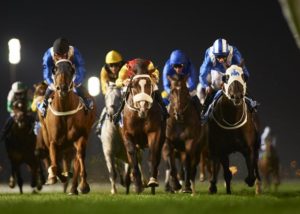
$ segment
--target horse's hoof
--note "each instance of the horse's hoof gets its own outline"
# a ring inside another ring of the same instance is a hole
[[[48,178],[47,183],[46,181],[45,185],[52,185],[56,183],[57,183],[57,178],[55,177],[51,177],[53,178]]]
[[[165,187],[165,192],[170,193],[175,193],[168,182],[167,184],[166,182]]]
[[[158,187],[159,185],[156,178],[152,177],[151,177],[147,185],[149,187]]]
[[[89,184],[85,184],[87,185],[82,185],[80,188],[80,190],[82,194],[86,194],[90,192],[90,188]]]
[[[179,191],[182,187],[177,178],[171,178],[170,183],[171,186],[174,191]]]
[[[192,193],[192,189],[189,187],[185,187],[182,191],[183,193],[187,193],[191,194]]]
[[[15,184],[15,179],[12,177],[10,177],[9,182],[9,184],[8,184],[10,188],[14,188],[16,183]]]
[[[210,186],[209,189],[209,194],[216,194],[217,192],[217,187],[215,186]]]
[[[254,178],[249,177],[245,178],[245,180],[246,184],[250,187],[254,187],[253,186],[255,182],[255,178],[253,177]]]
[[[38,191],[41,191],[43,186],[41,185],[43,184],[38,184],[37,187],[36,187]]]
[[[78,191],[76,191],[68,193],[69,196],[77,196],[78,195]]]

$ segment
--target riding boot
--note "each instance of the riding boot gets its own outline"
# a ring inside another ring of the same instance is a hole
[[[218,91],[212,91],[212,93],[208,94],[205,99],[204,101],[203,108],[201,114],[201,118],[204,119],[208,109],[213,100],[215,95],[217,92]]]
[[[83,101],[85,106],[88,110],[92,110],[94,106],[92,105],[94,105],[92,99],[91,99],[85,95],[84,89],[82,85],[80,85],[80,86],[76,88],[76,93],[82,100]]]
[[[43,102],[41,103],[43,104],[38,105],[38,108],[41,113],[42,118],[43,117],[47,116],[46,115],[48,104],[48,100],[53,91],[50,87],[48,87],[45,93]]]
[[[161,98],[161,93],[157,90],[156,90],[152,93],[154,93],[154,98],[158,103],[160,106],[162,110],[164,120],[166,120],[169,116],[168,110],[167,109],[165,105],[162,96]]]
[[[191,97],[192,102],[195,108],[196,108],[197,114],[198,117],[201,122],[201,109],[202,109],[200,101],[197,95],[195,95]]]
[[[99,136],[101,135],[101,131],[102,127],[106,114],[106,109],[105,107],[102,111],[101,116],[100,114],[100,118],[96,127],[95,133]]]
[[[7,136],[10,131],[11,128],[13,124],[13,117],[10,116],[6,121],[2,130],[1,131],[0,138],[0,142],[1,142],[6,139]]]
[[[117,112],[115,112],[117,113],[113,115],[113,121],[115,125],[117,125],[120,119],[121,113],[123,110],[125,105],[125,101],[127,96],[125,95],[124,99],[123,99],[119,108]]]

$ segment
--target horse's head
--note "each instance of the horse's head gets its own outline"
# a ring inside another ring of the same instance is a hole
[[[181,121],[183,120],[184,113],[187,109],[188,105],[190,102],[190,95],[186,83],[188,76],[183,76],[175,75],[172,77],[168,76],[168,78],[170,82],[171,87],[169,88],[171,89],[170,94],[170,103],[172,110],[173,108],[174,117],[176,120]]]
[[[12,108],[13,112],[13,118],[15,123],[21,128],[25,126],[25,118],[27,111],[26,101],[23,99],[19,99],[15,101],[14,100]]]
[[[134,108],[138,110],[138,113],[139,117],[144,118],[147,116],[148,110],[152,107],[153,101],[152,95],[153,91],[153,86],[151,78],[151,72],[148,67],[150,62],[147,60],[139,59],[135,59],[130,65],[129,70],[130,68],[135,75],[132,79],[130,85],[129,85],[131,92],[133,103]]]
[[[122,95],[121,97],[121,92],[120,88],[119,88],[114,84],[116,83],[111,82],[107,82],[107,90],[105,96],[105,105],[107,114],[110,119],[112,119],[113,116],[117,111],[118,110],[121,103]]]
[[[74,74],[75,72],[75,67],[74,69],[72,62],[69,60],[64,59],[57,61],[53,70],[55,90],[59,92],[59,96],[62,97],[62,98],[67,96],[68,92],[72,91],[73,87],[73,80],[75,76]]]
[[[242,104],[246,93],[246,84],[244,74],[242,68],[236,65],[232,65],[227,69],[225,74],[223,77],[224,87],[223,89],[225,94],[233,103],[233,104],[237,106]]]
[[[35,97],[40,96],[44,96],[47,88],[49,86],[43,81],[41,82],[40,82],[36,84],[34,84],[34,90],[35,88],[34,92],[34,95]]]

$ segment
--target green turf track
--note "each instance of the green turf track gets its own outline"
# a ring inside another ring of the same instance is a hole
[[[296,214],[300,213],[300,182],[293,182],[283,183],[280,187],[278,192],[266,192],[259,196],[255,196],[254,192],[254,188],[249,188],[242,183],[235,182],[232,189],[233,195],[226,195],[224,187],[221,183],[218,185],[219,191],[216,195],[209,195],[207,192],[207,183],[197,184],[197,194],[193,196],[181,193],[173,194],[164,193],[162,187],[158,188],[156,195],[152,196],[147,188],[143,193],[139,195],[132,193],[129,195],[124,195],[124,189],[119,186],[119,195],[110,195],[110,190],[108,185],[101,186],[95,185],[91,192],[87,195],[69,196],[57,191],[53,192],[44,192],[34,195],[26,192],[22,195],[8,192],[2,193],[0,188],[0,214],[18,213],[19,214],[29,213],[33,214],[37,213],[41,214],[74,213],[95,213],[99,214],[120,213],[127,214],[131,213],[144,214],[155,214],[162,213],[166,214],[183,213],[189,214],[192,213],[220,213],[224,214],[228,213],[255,214],[263,213],[264,214],[287,213]]]

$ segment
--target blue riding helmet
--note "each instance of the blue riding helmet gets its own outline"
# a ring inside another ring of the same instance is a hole
[[[175,50],[171,53],[170,58],[170,64],[173,65],[178,64],[182,64],[186,65],[188,63],[188,59],[184,52],[180,50]]]
[[[228,56],[229,52],[229,46],[226,40],[221,38],[218,39],[214,42],[213,47],[212,53],[217,57],[218,56]]]

